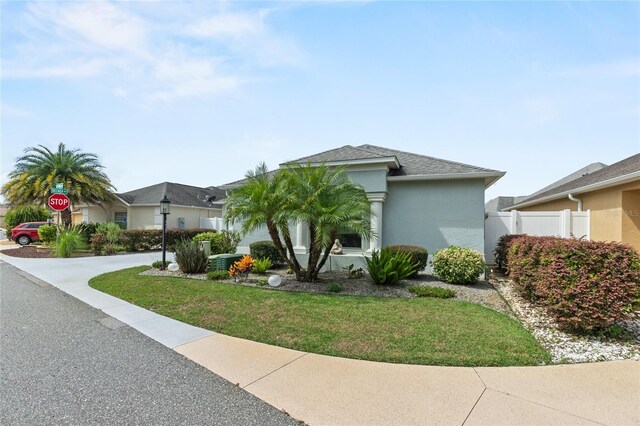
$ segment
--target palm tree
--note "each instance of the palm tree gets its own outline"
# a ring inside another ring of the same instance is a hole
[[[114,197],[113,192],[114,188],[95,154],[82,152],[78,149],[70,150],[61,142],[55,152],[42,145],[25,148],[25,154],[17,159],[14,170],[10,172],[8,182],[2,187],[1,191],[6,200],[13,206],[35,204],[46,205],[52,187],[59,183],[63,184],[68,191],[68,196],[72,204],[86,203],[97,204],[112,201]],[[62,212],[62,221],[67,225],[71,223],[71,211],[68,209]]]
[[[370,239],[372,235],[370,222],[371,216],[371,205],[363,188],[351,181],[344,168],[330,168],[326,166],[303,166],[295,165],[282,170],[283,192],[288,195],[284,206],[285,216],[290,220],[304,223],[308,226],[309,236],[309,256],[306,270],[302,273],[305,281],[315,281],[329,256],[334,241],[339,233],[356,233]]]
[[[343,169],[330,169],[325,166],[292,166],[272,174],[268,173],[266,166],[262,163],[253,171],[247,172],[247,182],[231,192],[225,205],[227,223],[237,220],[242,221],[242,232],[246,234],[265,225],[276,248],[300,281],[315,281],[320,270],[328,258],[333,241],[340,232],[358,232],[366,238],[371,237],[370,219],[371,211],[370,203],[363,189],[352,182]],[[302,268],[296,257],[290,235],[289,223],[302,222],[308,225],[310,238],[309,257],[306,269]]]
[[[288,221],[282,210],[284,199],[282,192],[282,181],[279,174],[269,173],[267,166],[263,161],[253,170],[248,171],[245,175],[247,179],[243,185],[231,191],[225,205],[225,220],[226,224],[236,221],[242,222],[242,233],[246,234],[265,226],[276,248],[281,256],[294,271],[300,270],[300,266],[293,253],[293,246],[290,236]]]

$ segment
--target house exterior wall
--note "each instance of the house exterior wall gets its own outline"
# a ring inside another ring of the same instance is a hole
[[[188,207],[172,206],[170,215],[167,218],[167,226],[169,229],[178,228],[178,222],[179,218],[184,218],[185,222],[185,229],[200,228],[200,218],[221,217],[221,211],[216,212],[211,209],[189,208]]]
[[[387,192],[387,168],[378,170],[358,170],[356,169],[347,171],[347,175],[356,183],[362,186],[366,192]]]
[[[635,249],[640,250],[640,232],[638,228],[638,218],[628,215],[629,211],[640,211],[640,200],[636,194],[640,189],[640,181],[636,181],[582,194],[576,194],[575,197],[582,200],[584,210],[591,210],[590,225],[590,236],[592,240],[625,242],[633,245]],[[519,211],[553,211],[567,209],[577,211],[577,203],[566,198],[520,208]]]
[[[130,207],[128,208],[127,229],[156,229],[161,226],[161,222],[158,224],[155,223],[156,208],[152,206]],[[169,214],[168,218],[172,216]],[[159,206],[158,209],[158,214],[159,212]],[[167,223],[169,224],[169,219]]]
[[[388,182],[388,196],[383,205],[383,246],[398,244],[418,245],[427,248],[429,254],[452,245],[464,246],[483,252],[484,248],[484,181],[480,179],[474,180],[424,181]]]

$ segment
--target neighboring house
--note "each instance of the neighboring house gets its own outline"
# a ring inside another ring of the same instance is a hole
[[[585,210],[590,210],[590,238],[594,240],[615,241],[629,244],[640,251],[640,154],[636,154],[614,164],[589,173],[550,189],[538,192],[525,200],[507,208],[507,210],[530,211],[555,211],[568,209],[576,211]]]
[[[159,205],[161,199],[166,195],[171,202],[171,211],[167,218],[167,225],[169,229],[178,228],[185,229],[201,227],[200,218],[208,218],[221,217],[225,194],[223,190],[213,186],[204,188],[168,182],[164,182],[147,187],[134,190],[128,192],[115,194],[116,200],[108,205],[77,205],[72,215],[74,223],[83,222],[101,223],[106,222],[116,222],[124,229],[160,229],[162,225],[162,217]]]
[[[377,237],[368,242],[357,235],[342,235],[341,240],[346,253],[359,254],[389,245],[401,244],[424,246],[431,254],[438,250],[453,245],[469,247],[482,252],[484,248],[484,190],[502,177],[504,172],[459,163],[371,145],[349,146],[349,145],[281,164],[281,168],[287,164],[311,165],[344,166],[352,180],[364,188],[372,204],[373,215],[371,222]],[[307,228],[300,223],[292,226],[292,238],[297,253],[305,253],[308,242]],[[238,252],[248,252],[250,242],[270,239],[266,230],[248,235],[241,241]],[[222,189],[232,189],[242,184],[243,180],[221,186]],[[238,229],[240,224],[234,224],[234,228]]]
[[[565,184],[576,179],[606,167],[608,165],[598,162],[590,164],[551,184],[543,188],[528,196],[499,196],[485,203],[485,212],[499,212],[507,210],[513,205],[522,203],[525,200],[534,196]]]

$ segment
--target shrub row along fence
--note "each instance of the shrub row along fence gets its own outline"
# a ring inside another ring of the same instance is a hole
[[[123,245],[127,251],[132,252],[143,250],[148,250],[160,248],[162,241],[162,230],[123,230],[119,237],[119,243]],[[190,240],[199,234],[211,230],[197,228],[195,229],[171,229],[166,231],[167,247],[172,251],[176,244],[180,240],[186,239]],[[96,254],[101,254],[105,247],[109,243],[108,239],[104,234],[98,233],[94,233],[91,238],[92,247]]]
[[[640,295],[640,255],[631,247],[623,244],[551,237],[517,236],[504,236],[496,251],[497,258],[506,259],[506,271],[513,280],[524,297],[542,304],[563,329],[584,333],[593,333],[601,331],[611,331],[615,323],[627,319],[634,303]]]

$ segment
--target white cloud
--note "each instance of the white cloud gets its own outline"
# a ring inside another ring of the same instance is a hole
[[[212,96],[237,89],[249,81],[260,81],[260,67],[299,65],[302,55],[294,42],[278,35],[267,25],[266,18],[272,11],[262,10],[209,12],[202,13],[201,7],[212,9],[214,4],[198,4],[198,14],[178,5],[164,4],[161,16],[157,14],[153,3],[112,3],[108,2],[42,3],[28,4],[22,11],[20,33],[12,33],[10,47],[2,52],[2,79],[50,79],[54,78],[77,79],[92,77],[92,83],[105,86],[115,96],[144,103],[150,100],[169,101],[174,99]],[[203,40],[215,40],[215,43],[203,43]]]

